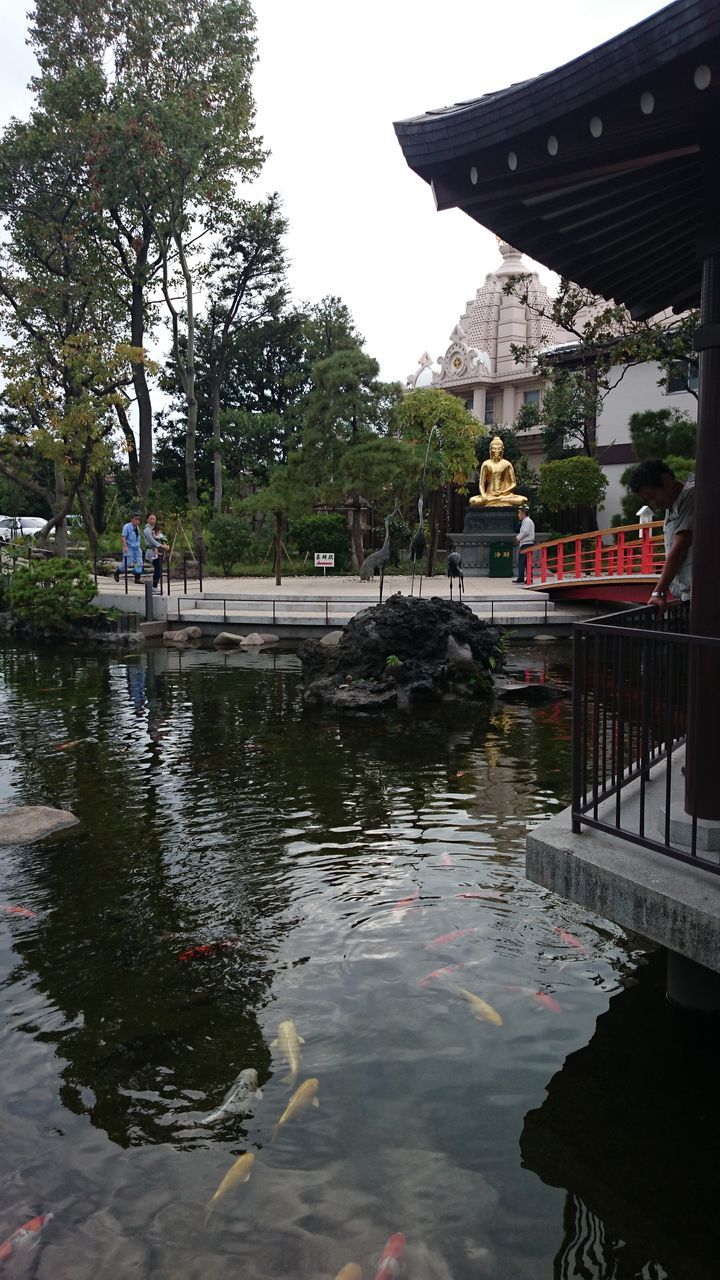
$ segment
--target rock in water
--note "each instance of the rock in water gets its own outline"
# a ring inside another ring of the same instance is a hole
[[[0,845],[31,843],[44,837],[80,824],[78,819],[69,811],[43,806],[22,806],[8,805],[0,809]]]
[[[420,702],[486,698],[493,692],[492,670],[502,661],[499,630],[478,618],[466,605],[437,598],[423,599],[395,594],[383,605],[365,610],[352,619],[334,648],[313,640],[304,642],[299,648],[305,687],[304,698],[307,705],[326,705],[342,710],[366,713],[396,708],[408,710]]]

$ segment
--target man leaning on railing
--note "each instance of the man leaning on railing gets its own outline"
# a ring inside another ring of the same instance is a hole
[[[647,460],[634,469],[630,477],[629,487],[631,492],[638,495],[642,502],[655,509],[665,508],[664,527],[665,560],[660,576],[648,601],[662,615],[667,607],[667,597],[669,593],[675,598],[684,601],[690,600],[692,580],[692,549],[694,514],[694,475],[689,476],[683,485],[666,464],[660,460]]]

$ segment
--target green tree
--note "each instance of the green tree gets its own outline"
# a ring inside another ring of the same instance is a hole
[[[573,519],[576,533],[596,526],[594,514],[597,507],[602,504],[608,485],[607,479],[596,459],[581,455],[568,458],[554,460],[541,465],[539,495],[540,502],[552,513],[565,512]]]
[[[289,519],[307,513],[312,501],[310,492],[304,487],[302,474],[297,467],[287,466],[278,466],[270,474],[268,484],[261,490],[245,499],[241,505],[242,509],[250,515],[269,515],[273,518],[274,530],[274,563],[275,583],[279,586],[282,581],[282,559],[283,537]]]
[[[196,297],[209,269],[203,242],[207,236],[221,238],[224,227],[238,225],[237,182],[255,174],[263,155],[252,133],[253,109],[250,79],[255,57],[254,18],[247,0],[142,0],[119,9],[113,0],[90,0],[91,8],[104,11],[107,48],[104,65],[113,62],[105,110],[99,118],[89,164],[98,207],[107,211],[117,226],[114,210],[118,210],[132,245],[143,246],[149,236],[171,324],[172,352],[184,399],[186,488],[198,556],[203,553],[196,465],[197,404],[196,383]],[[147,262],[141,276],[144,289],[149,278]]]
[[[528,273],[509,277],[504,287],[505,294],[515,296],[535,314],[571,336],[578,346],[569,352],[538,351],[528,345],[513,345],[512,350],[516,361],[525,363],[531,358],[536,370],[552,380],[557,372],[571,372],[580,386],[587,375],[596,385],[598,412],[606,395],[619,383],[628,367],[636,363],[655,362],[661,367],[657,385],[666,388],[670,365],[676,361],[687,363],[696,359],[694,340],[699,321],[698,313],[693,311],[672,319],[635,321],[624,307],[611,304],[566,279],[562,279],[557,295],[547,302],[539,302],[530,287],[532,278]]]
[[[122,308],[116,276],[105,270],[98,221],[87,194],[87,134],[84,124],[55,111],[50,97],[48,105],[39,104],[27,122],[11,121],[0,143],[0,206],[2,210],[4,241],[0,255],[0,308],[5,338],[0,355],[5,380],[3,430],[0,446],[0,472],[51,507],[59,552],[65,551],[65,516],[76,498],[109,463],[115,408],[131,378],[131,364],[145,357],[122,341]]]
[[[354,453],[356,465],[347,456],[360,445],[389,431],[400,392],[398,384],[384,384],[378,380],[379,366],[374,359],[356,347],[343,349],[317,362],[312,371],[312,387],[306,398],[301,446],[295,458],[308,486],[314,487],[318,498],[331,505],[347,501],[351,510],[351,536],[354,566],[359,568],[363,558],[362,530],[360,520],[362,494],[358,486],[367,473],[367,457],[361,459]]]
[[[224,229],[222,238],[215,244],[210,266],[212,277],[211,293],[204,324],[205,332],[204,349],[213,438],[213,507],[219,511],[222,505],[222,397],[232,346],[232,336],[235,329],[266,319],[284,298],[285,261],[282,251],[282,240],[288,225],[279,212],[279,197],[275,194],[260,203],[239,202],[234,212],[235,222]]]
[[[428,576],[433,573],[438,533],[441,487],[454,482],[462,491],[477,463],[475,444],[483,429],[459,398],[436,388],[429,387],[412,391],[403,398],[398,407],[397,414],[400,437],[413,447],[420,487],[429,509]]]
[[[639,460],[662,459],[683,483],[694,470],[697,428],[695,422],[686,414],[674,409],[664,408],[660,410],[637,411],[629,418],[629,428],[632,443]],[[622,522],[632,524],[637,522],[638,498],[628,490],[622,500]],[[622,472],[621,482],[627,489],[634,465]]]

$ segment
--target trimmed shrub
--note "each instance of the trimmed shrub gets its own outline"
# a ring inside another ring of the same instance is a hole
[[[300,553],[335,552],[335,570],[346,571],[350,566],[350,536],[346,519],[341,514],[333,513],[303,516],[292,521],[289,532],[292,540]]]
[[[62,630],[67,629],[77,620],[86,614],[95,595],[95,585],[91,574],[85,565],[75,560],[54,557],[15,568],[8,590],[8,599],[11,612],[22,621],[30,624]]]
[[[250,545],[251,537],[247,523],[236,516],[219,514],[214,516],[209,525],[210,544],[209,548],[211,557],[219,563],[226,577],[231,574],[234,564],[243,559]]]

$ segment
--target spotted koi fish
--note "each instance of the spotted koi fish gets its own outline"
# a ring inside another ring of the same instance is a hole
[[[13,1256],[17,1249],[28,1243],[37,1243],[40,1234],[53,1217],[52,1213],[38,1215],[28,1221],[9,1236],[0,1246],[0,1262],[6,1262]]]
[[[397,1280],[402,1271],[406,1238],[401,1232],[391,1235],[380,1258],[374,1280]]]

